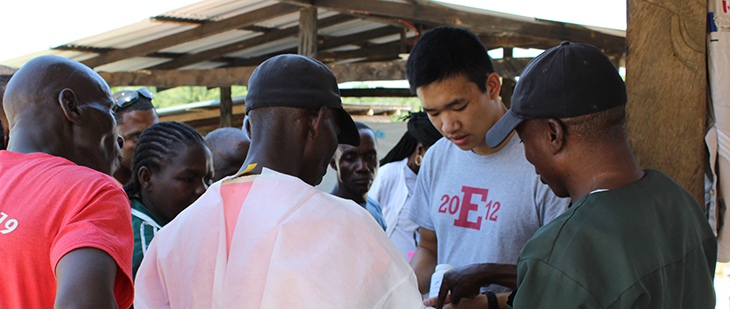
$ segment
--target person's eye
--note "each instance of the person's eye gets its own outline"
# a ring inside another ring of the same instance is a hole
[[[462,107],[454,109],[454,111],[462,111],[468,106],[468,102],[466,105],[465,103]]]

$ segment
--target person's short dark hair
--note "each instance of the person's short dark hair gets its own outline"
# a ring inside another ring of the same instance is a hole
[[[406,75],[410,85],[411,92],[416,93],[417,88],[431,83],[462,74],[478,86],[483,94],[486,90],[486,80],[488,75],[494,71],[492,60],[487,53],[487,50],[476,35],[470,31],[465,29],[445,26],[433,29],[425,33],[417,42],[411,51],[406,64]]]
[[[567,134],[576,137],[590,145],[597,144],[606,141],[621,141],[627,139],[625,105],[619,106],[602,111],[581,116],[566,118],[559,118],[565,124]]]
[[[139,193],[141,189],[141,185],[137,175],[140,168],[144,166],[154,172],[160,171],[163,163],[168,162],[180,153],[179,150],[187,146],[195,144],[201,145],[207,147],[202,136],[190,126],[176,121],[166,121],[157,123],[144,130],[136,144],[132,161],[132,181],[123,187],[127,195],[131,198]]]
[[[118,125],[123,123],[123,115],[128,112],[137,111],[143,111],[154,110],[154,106],[150,100],[144,97],[140,96],[138,100],[130,105],[122,108],[117,109],[115,113],[115,118]],[[115,98],[121,93],[126,91],[123,91],[112,94]]]
[[[407,125],[408,129],[397,143],[380,162],[380,166],[393,162],[400,161],[411,155],[416,149],[419,143],[422,144],[425,149],[429,148],[443,136],[433,125],[426,112],[409,113],[404,119],[408,121]]]

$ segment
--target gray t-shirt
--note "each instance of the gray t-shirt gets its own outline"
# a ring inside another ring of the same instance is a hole
[[[516,264],[521,249],[537,230],[565,211],[570,199],[561,199],[555,196],[547,185],[542,184],[532,165],[525,159],[523,146],[515,136],[499,152],[484,156],[460,149],[447,139],[441,139],[427,151],[420,169],[409,212],[409,218],[426,229],[435,231],[438,241],[438,264],[449,264],[457,267],[477,263],[489,263]],[[493,287],[495,291],[502,292],[507,290]]]

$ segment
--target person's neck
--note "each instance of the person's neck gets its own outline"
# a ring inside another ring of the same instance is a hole
[[[152,202],[152,201],[147,198],[147,194],[146,194],[141,190],[137,196],[136,196],[141,203],[148,210],[156,217],[163,222],[160,222],[163,227],[165,225],[170,222],[164,218]]]
[[[330,192],[330,194],[346,199],[352,200],[359,204],[366,203],[367,199],[367,192],[363,194],[361,193],[355,192],[349,189],[338,181],[334,188]]]
[[[490,155],[498,152],[504,148],[506,147],[506,146],[511,140],[515,134],[514,130],[497,148],[491,148],[487,146],[486,141],[473,149],[472,150],[475,154],[484,156],[486,155]]]
[[[255,168],[248,172],[250,174],[260,174],[264,167],[271,169],[278,172],[299,178],[302,168],[300,159],[291,159],[302,155],[293,150],[297,148],[285,149],[288,147],[283,147],[281,143],[268,143],[264,142],[253,147],[251,147],[246,159],[238,173],[242,172],[251,164],[256,164]]]
[[[628,145],[624,143],[617,143],[615,144],[607,144],[597,149],[591,153],[582,155],[580,158],[576,158],[570,165],[574,168],[566,175],[569,175],[566,185],[572,201],[574,203],[594,191],[602,189],[609,190],[625,186],[633,183],[644,177],[645,172],[639,165],[632,153]]]
[[[63,145],[59,144],[60,136],[52,132],[43,132],[43,130],[39,128],[24,128],[16,125],[16,129],[13,133],[8,145],[7,150],[10,151],[28,154],[36,152],[44,153],[65,158],[71,161],[75,161],[66,156],[66,152]]]
[[[486,140],[482,140],[480,144],[471,150],[473,152],[478,155],[490,155],[498,152],[506,146],[514,135],[516,131],[514,131],[496,148],[491,148],[486,144]],[[508,110],[502,101],[498,99],[489,101],[491,104],[496,105],[496,109],[498,112],[494,113],[491,118],[486,120],[492,122],[492,126],[498,122],[507,112]]]

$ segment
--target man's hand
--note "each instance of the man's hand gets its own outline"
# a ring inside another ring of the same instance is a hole
[[[84,247],[72,251],[64,255],[56,265],[56,278],[57,284],[55,308],[118,308],[114,295],[114,286],[117,270],[117,265],[113,258],[104,251],[94,248]]]
[[[424,301],[424,305],[434,307],[441,309],[483,309],[488,307],[488,301],[485,295],[479,295],[472,299],[462,299],[458,306],[454,304],[450,303],[450,293],[446,298],[445,303],[440,307],[437,306],[437,297],[429,298]]]
[[[474,264],[456,268],[445,273],[442,282],[438,297],[436,303],[436,308],[441,309],[446,302],[446,299],[450,291],[450,302],[455,306],[459,305],[462,298],[473,298],[479,294],[481,287],[496,284],[504,286],[512,289],[516,288],[516,265],[485,263],[483,264]]]

